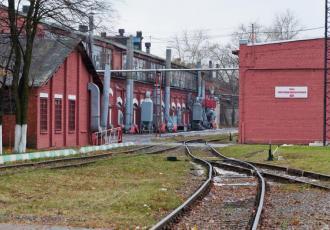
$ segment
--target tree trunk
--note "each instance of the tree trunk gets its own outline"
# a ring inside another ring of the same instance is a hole
[[[4,154],[3,153],[3,149],[2,136],[2,123],[0,123],[0,155]]]
[[[3,153],[3,148],[2,133],[2,127],[3,111],[3,88],[0,88],[0,155],[4,154]]]

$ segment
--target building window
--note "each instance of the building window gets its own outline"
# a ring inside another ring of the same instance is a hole
[[[43,132],[47,132],[48,130],[48,98],[40,98],[40,131]]]
[[[62,99],[58,98],[56,98],[55,101],[55,131],[62,131]]]
[[[76,127],[75,122],[76,124],[75,119],[76,121],[76,116],[75,109],[76,111],[75,104],[76,104],[75,100],[69,100],[69,131],[75,131]]]

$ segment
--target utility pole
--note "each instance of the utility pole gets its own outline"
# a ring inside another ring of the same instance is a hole
[[[256,39],[255,26],[253,23],[251,26],[251,41],[253,45],[256,41]]]
[[[328,132],[328,124],[329,126],[328,119],[328,115],[330,115],[330,111],[328,111],[329,107],[328,106],[329,98],[328,91],[328,85],[330,82],[328,69],[329,65],[330,48],[329,39],[329,25],[330,13],[329,11],[330,9],[328,0],[325,0],[325,35],[324,44],[325,42],[324,49],[324,104],[323,125],[323,146],[327,146]]]

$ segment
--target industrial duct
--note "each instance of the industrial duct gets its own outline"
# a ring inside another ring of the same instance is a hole
[[[101,126],[103,130],[107,130],[108,124],[109,103],[110,86],[111,78],[110,66],[106,64],[105,69],[103,85],[103,89],[102,106],[102,111],[101,122]]]
[[[201,98],[202,96],[202,80],[201,71],[198,71],[197,76],[198,80],[197,78],[198,82],[198,98]],[[197,64],[197,68],[200,69],[201,67],[201,62],[200,60]]]
[[[171,98],[170,91],[171,75],[172,75],[170,71],[166,72],[165,87],[165,120],[168,126],[168,123],[170,119],[170,96]],[[167,69],[171,69],[171,61],[172,53],[171,49],[167,49],[166,52],[166,67]]]
[[[125,120],[125,128],[127,132],[131,129],[133,120],[133,104],[134,84],[133,73],[128,71],[127,75],[126,86],[126,101]],[[133,38],[131,35],[128,40],[127,49],[127,56],[126,69],[128,70],[132,70],[133,68],[134,49],[133,42]]]
[[[97,85],[93,83],[89,83],[88,86],[88,90],[91,91],[91,114],[90,127],[92,132],[97,132],[101,131],[100,124],[100,91]]]

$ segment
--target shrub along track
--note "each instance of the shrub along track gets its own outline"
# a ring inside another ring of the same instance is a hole
[[[189,146],[185,142],[186,151],[189,156],[197,163],[202,165],[207,168],[208,178],[193,195],[189,198],[180,206],[159,222],[151,229],[184,228],[200,227],[221,228],[240,228],[257,229],[263,206],[265,191],[265,183],[263,178],[255,167],[245,162],[232,160],[236,164],[241,164],[250,169],[249,174],[251,171],[255,172],[255,178],[248,177],[240,175],[230,176],[222,186],[226,186],[233,189],[228,189],[221,197],[222,188],[218,186],[213,185],[214,176],[216,171],[209,161],[197,157],[192,154]],[[218,206],[224,201],[222,200],[233,196],[233,190],[237,192],[234,198],[228,202],[232,208],[236,209],[235,205],[244,206],[243,211],[237,213],[233,212],[231,218],[219,218],[219,215],[224,211]],[[241,216],[243,219],[237,221],[237,215]],[[242,186],[242,182],[247,183],[247,185]],[[238,193],[236,189],[240,190]]]

